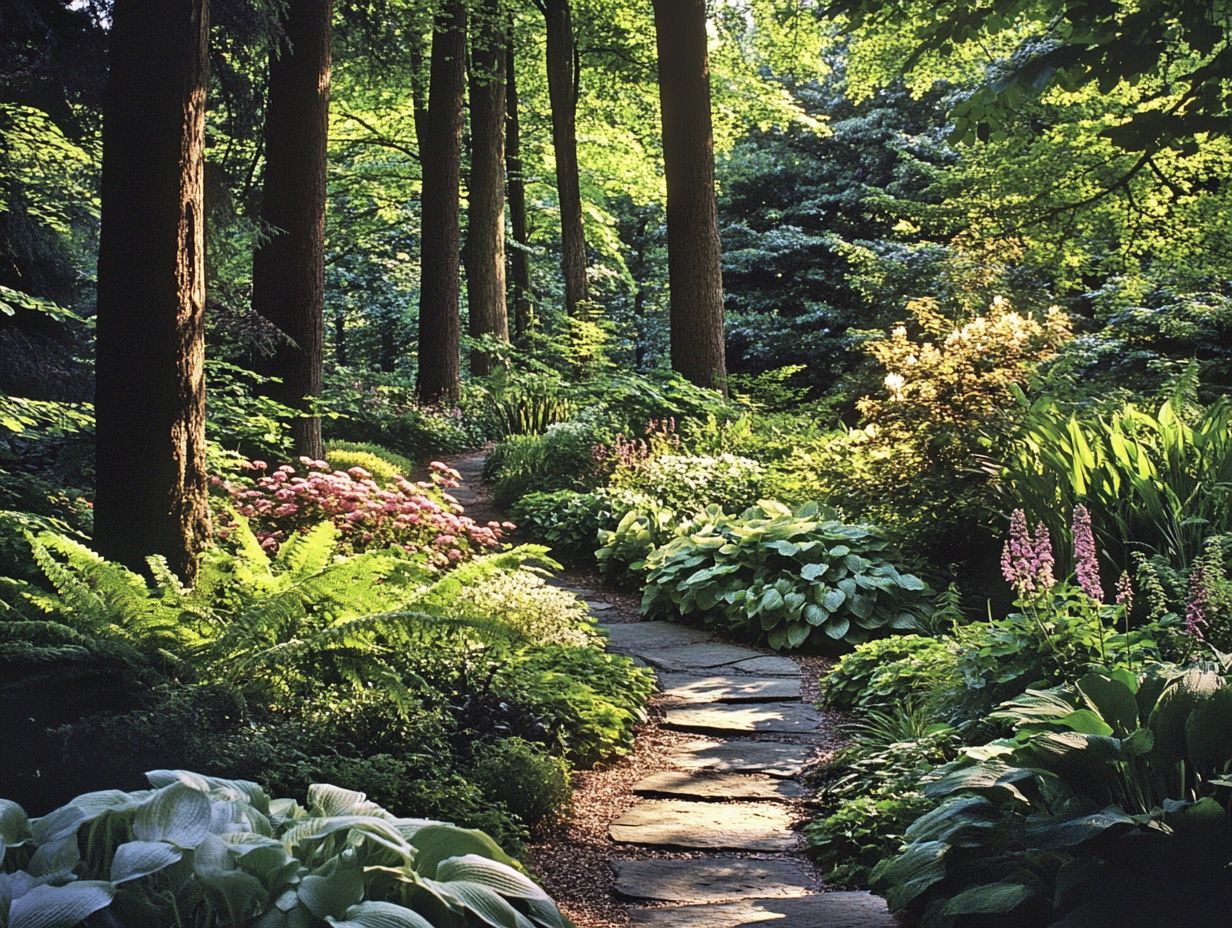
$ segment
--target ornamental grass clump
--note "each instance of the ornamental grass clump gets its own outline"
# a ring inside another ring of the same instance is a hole
[[[382,486],[364,467],[352,467],[348,471],[332,470],[327,462],[301,456],[298,467],[287,463],[271,470],[264,461],[251,461],[248,468],[254,476],[248,481],[215,481],[229,498],[236,511],[248,520],[262,547],[273,552],[290,537],[328,520],[338,529],[342,550],[356,552],[396,547],[422,557],[435,566],[446,567],[500,546],[503,526],[493,521],[483,526],[463,514],[463,509],[447,491],[459,485],[459,473],[439,462],[432,462],[430,480],[414,482],[399,476]]]

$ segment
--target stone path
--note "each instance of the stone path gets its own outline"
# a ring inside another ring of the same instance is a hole
[[[555,582],[580,596],[609,634],[609,648],[654,669],[661,689],[662,728],[679,732],[661,758],[661,766],[632,785],[634,800],[607,825],[614,895],[628,902],[627,915],[633,928],[888,928],[896,925],[881,899],[859,892],[824,892],[813,868],[800,854],[800,839],[792,827],[798,815],[795,804],[808,793],[796,779],[817,752],[819,716],[815,708],[801,701],[801,671],[796,661],[718,639],[703,630],[676,623],[621,621],[601,591],[579,576],[567,573]],[[462,474],[463,486],[451,493],[480,523],[501,518],[482,488],[483,455],[476,453],[449,461]]]
[[[646,776],[632,787],[638,799],[608,826],[615,845],[666,851],[707,851],[714,856],[677,860],[612,858],[616,893],[639,903],[628,912],[634,928],[740,928],[762,924],[788,928],[886,928],[895,924],[882,900],[863,892],[820,892],[813,868],[798,856],[800,838],[792,828],[795,812],[790,803],[807,795],[796,778],[815,753],[820,717],[813,707],[801,701],[801,674],[795,661],[715,639],[703,630],[664,621],[609,624],[610,647],[656,669],[664,703],[663,727],[721,740],[687,739],[662,758],[664,769]]]

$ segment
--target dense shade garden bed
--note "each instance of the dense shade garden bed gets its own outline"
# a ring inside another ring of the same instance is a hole
[[[634,751],[656,684],[649,668],[608,649],[608,632],[560,574],[584,572],[640,604],[641,615],[804,658],[820,703],[847,719],[844,747],[811,768],[803,843],[831,888],[870,888],[905,924],[933,928],[1216,928],[1232,913],[1232,123],[1231,10],[1226,3],[1047,0],[975,8],[960,2],[373,0],[13,0],[0,25],[0,927],[554,928],[572,923],[540,886],[563,857],[576,773],[609,768]],[[483,457],[482,494],[453,465]]]

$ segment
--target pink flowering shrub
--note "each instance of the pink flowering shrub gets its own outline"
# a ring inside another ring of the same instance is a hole
[[[236,510],[247,519],[264,548],[272,551],[294,533],[304,531],[326,520],[337,526],[343,547],[352,552],[395,546],[426,557],[430,563],[443,568],[501,545],[502,526],[494,521],[483,526],[463,514],[463,509],[447,491],[459,485],[460,474],[440,462],[432,462],[430,480],[414,482],[400,476],[382,486],[362,467],[334,471],[326,461],[300,457],[298,467],[288,463],[272,469],[264,461],[254,460],[247,465],[252,479],[232,482],[215,479],[214,484],[227,494]]]

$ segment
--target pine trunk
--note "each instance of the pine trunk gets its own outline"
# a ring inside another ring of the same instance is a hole
[[[324,284],[324,229],[326,190],[326,163],[331,65],[331,0],[289,0],[282,23],[284,34],[270,64],[265,129],[265,164],[262,217],[270,236],[255,252],[253,267],[253,308],[287,336],[263,365],[265,373],[279,379],[265,387],[268,395],[286,405],[306,413],[322,388]],[[324,457],[320,417],[304,415],[294,421],[292,429],[296,453],[318,459]]]
[[[726,392],[726,380],[720,244],[718,232],[707,44],[705,0],[654,0],[667,198],[667,221],[670,297],[670,348],[672,368],[694,383]]]
[[[553,146],[561,228],[562,266],[565,288],[565,310],[570,315],[574,315],[587,298],[587,260],[580,191],[576,130],[576,110],[578,87],[576,52],[569,0],[545,0],[546,30],[546,64],[552,125]]]
[[[436,22],[432,40],[427,127],[421,146],[422,165],[421,280],[417,394],[422,402],[434,404],[455,402],[460,388],[460,324],[459,320],[460,230],[459,190],[464,98],[466,79],[466,7],[457,0],[447,2]]]
[[[491,336],[507,342],[509,337],[508,314],[506,300],[505,235],[505,178],[504,174],[506,97],[503,0],[485,0],[472,27],[472,61],[470,85],[471,157],[468,212],[467,267],[469,330],[471,337]],[[491,371],[494,361],[491,354],[476,349],[471,353],[470,364],[472,374],[483,375]]]
[[[506,55],[506,104],[507,108],[506,167],[511,232],[514,244],[510,259],[514,313],[514,330],[517,343],[523,345],[532,326],[532,301],[524,172],[520,143],[520,120],[516,78],[514,36],[511,28],[507,36]]]
[[[104,109],[101,236],[98,266],[95,545],[100,554],[142,571],[147,555],[160,554],[187,583],[195,579],[198,556],[210,533],[205,452],[203,159],[208,35],[208,0],[117,0],[113,9],[109,51],[110,69]]]

